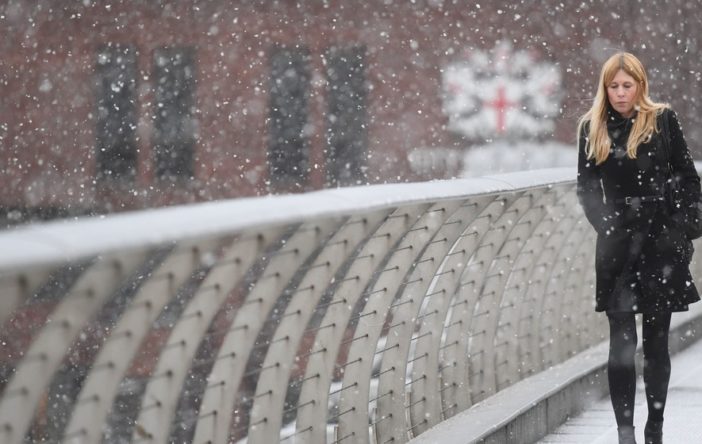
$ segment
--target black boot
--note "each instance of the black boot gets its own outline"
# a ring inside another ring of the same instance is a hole
[[[646,444],[663,444],[662,435],[663,421],[652,421],[648,420],[646,424],[644,431],[645,441]]]
[[[622,426],[618,428],[618,432],[619,444],[636,444],[635,435],[635,428],[632,426]]]

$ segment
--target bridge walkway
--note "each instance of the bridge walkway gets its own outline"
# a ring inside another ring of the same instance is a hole
[[[698,342],[672,357],[672,372],[667,403],[665,413],[664,442],[684,444],[702,443],[702,376],[702,342]],[[604,444],[617,443],[617,433],[609,397],[605,397],[581,414],[569,419],[552,433],[540,440],[538,444]],[[638,442],[643,444],[643,431],[646,420],[647,410],[643,381],[639,373],[634,421]]]

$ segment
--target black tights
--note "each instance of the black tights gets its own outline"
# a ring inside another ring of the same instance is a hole
[[[610,342],[608,366],[608,379],[612,404],[618,426],[633,425],[636,378],[634,360],[637,341],[635,318],[634,313],[612,313],[608,315],[610,327]],[[671,317],[671,313],[657,313],[653,314],[644,314],[642,327],[644,360],[644,369],[643,374],[649,415],[648,419],[652,421],[662,421],[666,400],[671,368],[668,347],[668,336]]]

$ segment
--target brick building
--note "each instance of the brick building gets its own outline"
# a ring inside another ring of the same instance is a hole
[[[654,98],[670,102],[683,117],[689,140],[701,140],[696,109],[700,75],[697,38],[691,25],[700,21],[699,7],[681,0],[657,7],[640,1],[538,2],[471,2],[455,0],[308,0],[302,1],[278,0],[144,0],[55,2],[47,0],[5,0],[0,3],[0,53],[0,209],[10,223],[31,219],[115,211],[280,192],[298,192],[340,185],[410,181],[452,177],[460,169],[459,160],[445,153],[461,153],[480,141],[450,130],[445,109],[446,86],[441,79],[445,68],[475,51],[491,51],[500,41],[558,67],[561,78],[560,108],[552,130],[537,138],[573,144],[575,119],[588,107],[601,61],[618,48],[636,52],[649,67]],[[413,170],[409,154],[419,148],[440,153],[446,161],[427,171]]]

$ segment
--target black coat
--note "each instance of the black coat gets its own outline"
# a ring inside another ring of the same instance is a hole
[[[657,311],[686,311],[689,304],[700,299],[689,270],[693,247],[685,232],[685,221],[676,214],[672,218],[664,201],[638,202],[628,205],[614,201],[629,196],[645,196],[662,194],[667,176],[667,158],[661,133],[654,133],[651,140],[638,146],[637,159],[629,159],[626,154],[626,143],[634,116],[626,119],[609,107],[607,127],[613,144],[608,158],[601,165],[595,165],[595,159],[586,159],[587,122],[579,136],[578,159],[577,195],[586,217],[597,233],[595,269],[596,273],[596,311],[645,313]],[[670,165],[681,186],[684,206],[696,202],[700,194],[700,178],[696,171],[675,112],[666,108],[658,117],[658,128],[662,128],[663,119],[668,119],[670,139]]]

